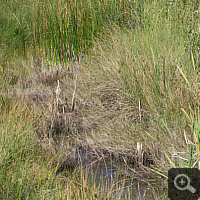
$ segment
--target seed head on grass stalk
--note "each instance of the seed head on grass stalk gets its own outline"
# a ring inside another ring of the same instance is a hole
[[[57,82],[57,87],[55,92],[56,96],[56,107],[58,110],[59,102],[59,96],[61,92],[59,80]]]

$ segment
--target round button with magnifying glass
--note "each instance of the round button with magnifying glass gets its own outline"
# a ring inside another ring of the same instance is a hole
[[[192,193],[195,193],[196,191],[196,189],[192,186],[190,184],[191,180],[190,179],[187,175],[183,174],[180,174],[176,176],[174,180],[174,185],[177,189],[182,191],[187,190],[188,190]]]

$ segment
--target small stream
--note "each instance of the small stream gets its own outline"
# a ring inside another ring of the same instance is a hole
[[[145,194],[148,189],[148,185],[145,183],[139,182],[129,177],[124,173],[124,169],[120,169],[109,162],[97,162],[93,164],[84,168],[84,171],[89,181],[94,184],[95,183],[99,190],[99,196],[103,198],[103,197],[111,195],[113,200],[117,199],[142,200]]]
[[[118,200],[116,199],[125,200],[143,200],[145,195],[149,189],[147,184],[143,182],[139,182],[135,179],[131,178],[130,173],[125,169],[124,164],[110,158],[105,158],[103,159],[99,157],[93,152],[84,149],[79,147],[77,147],[70,150],[70,152],[66,158],[66,162],[73,163],[73,167],[77,169],[81,169],[84,175],[88,182],[88,183],[95,184],[98,189],[100,198],[103,199],[107,198],[109,195],[109,199]]]

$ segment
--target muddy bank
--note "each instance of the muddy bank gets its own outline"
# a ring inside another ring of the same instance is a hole
[[[110,166],[114,166],[116,169],[119,168],[130,168],[137,169],[141,168],[145,166],[149,166],[153,164],[153,161],[149,152],[144,152],[141,150],[142,152],[136,152],[135,156],[130,154],[131,153],[118,154],[118,155],[101,148],[95,149],[92,148],[88,146],[84,147],[80,145],[74,145],[74,146],[70,148],[66,151],[65,155],[63,155],[61,163],[59,167],[58,172],[60,172],[66,169],[71,170],[72,170],[79,167],[89,167],[96,163],[104,164],[105,163],[109,163]]]

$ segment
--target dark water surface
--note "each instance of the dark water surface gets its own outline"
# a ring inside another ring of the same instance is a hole
[[[99,162],[85,168],[86,175],[88,180],[90,180],[93,184],[95,183],[98,188],[100,193],[99,196],[105,197],[108,196],[112,196],[112,199],[122,199],[139,200],[143,200],[146,192],[148,189],[148,185],[145,183],[139,182],[128,176],[124,173],[124,170],[120,169],[110,163],[105,163]]]
[[[93,159],[96,156],[91,153],[86,152],[88,151],[78,149],[78,151],[74,151],[73,153],[75,157],[78,161],[80,163],[81,169],[88,181],[88,183],[95,184],[99,191],[100,198],[105,199],[106,197],[110,197],[107,199],[136,200],[141,200],[145,199],[146,194],[149,189],[147,183],[137,181],[137,180],[129,177],[134,177],[134,175],[129,172],[125,169],[123,164],[119,162],[114,161],[111,159],[103,159],[98,160],[97,158]]]

